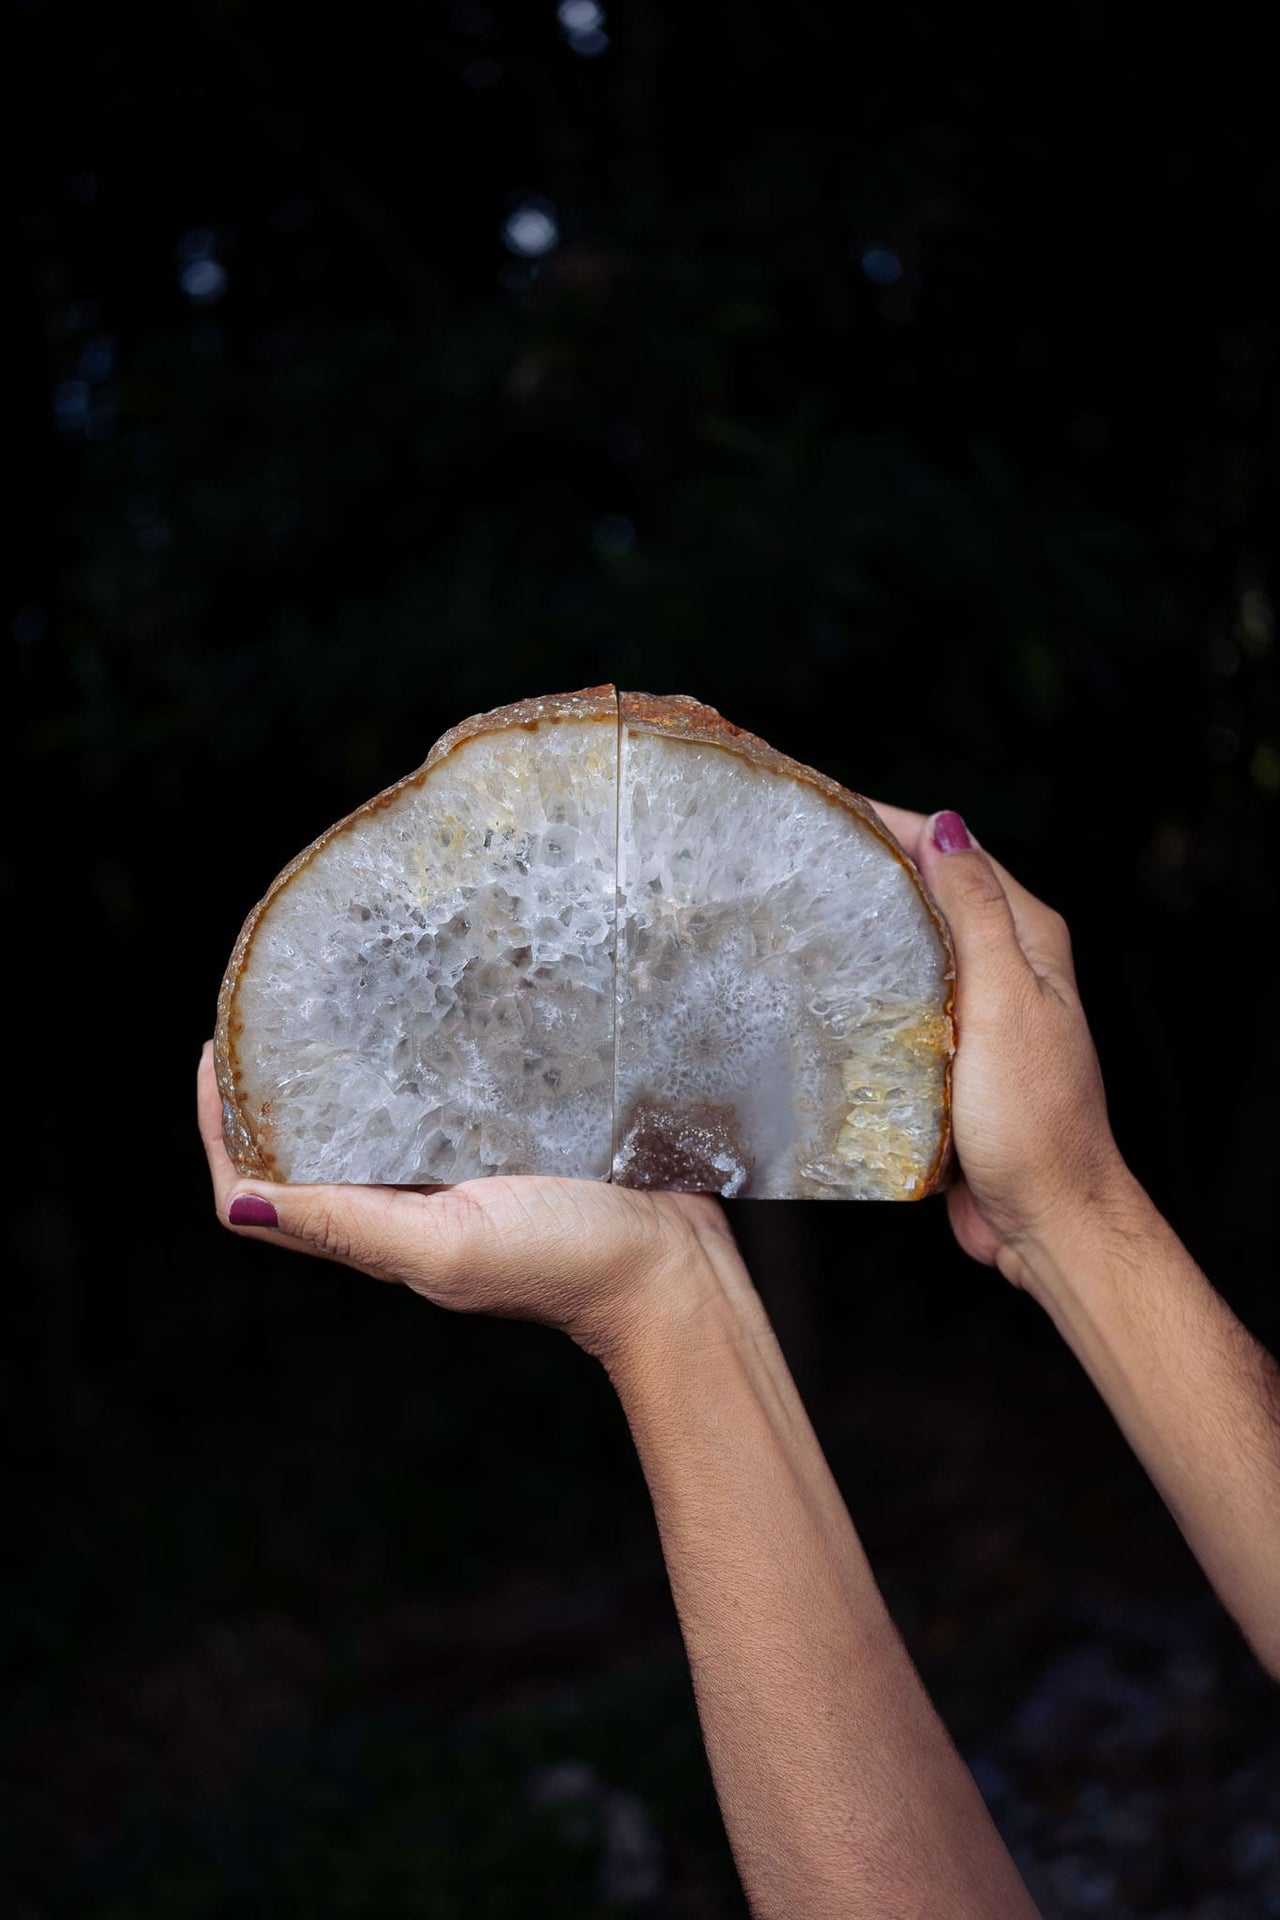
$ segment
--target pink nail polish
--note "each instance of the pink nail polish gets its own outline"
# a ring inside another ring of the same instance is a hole
[[[275,1229],[280,1224],[276,1207],[266,1199],[250,1194],[243,1194],[236,1197],[231,1204],[228,1215],[230,1224],[236,1226],[255,1226]]]
[[[962,817],[954,811],[944,811],[935,815],[932,826],[932,836],[935,844],[943,853],[952,853],[970,850],[973,844]]]

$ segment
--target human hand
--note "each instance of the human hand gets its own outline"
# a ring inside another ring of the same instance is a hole
[[[716,1287],[716,1274],[737,1263],[736,1249],[719,1202],[705,1194],[642,1192],[586,1180],[492,1177],[434,1189],[341,1185],[284,1185],[238,1178],[224,1146],[212,1048],[207,1042],[199,1065],[198,1116],[220,1220],[237,1233],[351,1266],[380,1279],[403,1283],[443,1308],[544,1322],[562,1328],[581,1346],[609,1365],[637,1318],[654,1311],[694,1314]]]
[[[972,841],[958,814],[944,813],[930,817],[874,802],[877,811],[916,863],[950,925],[957,956],[957,1051],[953,1069],[952,1122],[961,1175],[948,1190],[948,1208],[955,1236],[970,1255],[999,1269],[1014,1284],[1026,1284],[1025,1251],[1084,1221],[1132,1186],[1110,1129],[1101,1074],[1075,980],[1069,933],[1062,916],[1036,898]]]

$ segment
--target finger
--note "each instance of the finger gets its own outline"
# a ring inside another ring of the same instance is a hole
[[[236,1188],[238,1176],[228,1154],[222,1129],[222,1102],[216,1079],[212,1042],[206,1042],[202,1052],[198,1073],[197,1102],[199,1127],[214,1189],[216,1207],[220,1218],[226,1223],[230,1197]]]
[[[198,1073],[197,1103],[199,1127],[212,1182],[218,1220],[243,1235],[304,1251],[314,1251],[272,1228],[272,1216],[279,1217],[275,1197],[280,1190],[270,1181],[253,1182],[241,1179],[229,1156],[222,1130],[222,1100],[217,1084],[212,1042],[204,1043]],[[239,1218],[231,1219],[231,1209],[236,1200],[251,1202],[237,1208]]]
[[[197,1088],[197,1109],[199,1128],[214,1187],[215,1198],[220,1216],[225,1219],[225,1196],[235,1182],[236,1173],[226,1149],[222,1128],[222,1102],[216,1079],[212,1041],[206,1041],[200,1059]]]
[[[1036,971],[1056,984],[1075,986],[1075,973],[1069,928],[1063,916],[1024,886],[999,862],[992,859],[991,864],[1001,883],[1009,900],[1020,943]]]
[[[211,1044],[205,1044],[197,1080],[199,1120],[220,1219],[236,1233],[351,1266],[378,1277],[397,1280],[421,1290],[447,1283],[456,1270],[464,1240],[472,1263],[482,1259],[488,1234],[485,1211],[462,1187],[422,1190],[381,1187],[279,1184],[239,1177],[228,1155],[222,1133],[221,1108]]]
[[[926,825],[926,815],[876,800],[869,800],[868,803],[894,836],[907,854],[918,863],[920,842]]]
[[[274,1219],[262,1221],[267,1237],[317,1257],[350,1266],[377,1278],[403,1283],[423,1293],[449,1287],[461,1267],[464,1252],[477,1268],[487,1263],[486,1230],[483,1211],[461,1188],[423,1191],[378,1186],[280,1185],[237,1181],[228,1198],[227,1220],[239,1232],[243,1218],[254,1232],[260,1208],[271,1208]]]
[[[207,1155],[211,1153],[212,1143],[222,1144],[221,1121],[221,1101],[216,1082],[212,1040],[206,1040],[202,1049],[198,1071],[197,1094],[197,1114],[202,1139]]]
[[[314,1257],[349,1266],[373,1277],[402,1284],[433,1297],[454,1287],[465,1269],[472,1279],[482,1279],[502,1250],[490,1244],[494,1235],[481,1207],[460,1187],[422,1190],[372,1186],[284,1185],[236,1180],[226,1196],[224,1219],[237,1235],[265,1240]]]
[[[972,839],[958,813],[946,812],[929,817],[920,840],[919,865],[923,876],[948,921],[956,951],[961,995],[974,1008],[990,996],[992,1006],[1019,978],[1029,983],[1030,967],[1019,940],[1011,903],[991,861]]]
[[[1076,985],[1069,930],[1062,916],[1022,885],[999,861],[987,856],[1006,894],[1020,945],[1037,972],[1062,985]],[[930,816],[872,800],[874,809],[918,866],[922,866],[922,846]]]

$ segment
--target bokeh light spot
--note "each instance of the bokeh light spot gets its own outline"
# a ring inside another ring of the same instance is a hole
[[[525,196],[515,205],[503,224],[502,237],[509,251],[524,259],[543,258],[559,245],[560,233],[556,211],[552,203],[538,196]]]
[[[605,13],[596,0],[560,0],[557,10],[557,17],[564,36],[571,50],[581,58],[594,58],[606,51],[610,43],[605,29]]]
[[[578,34],[590,32],[604,26],[604,10],[593,0],[561,0],[556,12],[559,22],[565,34]]]
[[[896,283],[902,278],[904,270],[903,263],[897,252],[886,245],[878,244],[865,249],[861,257],[862,271],[867,279],[876,286],[887,287]]]
[[[193,259],[181,269],[180,282],[183,291],[194,304],[204,306],[211,305],[221,298],[227,287],[227,275],[225,269],[217,262],[211,259]]]

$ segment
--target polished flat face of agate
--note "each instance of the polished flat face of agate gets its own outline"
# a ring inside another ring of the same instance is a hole
[[[467,739],[424,778],[319,847],[270,904],[253,935],[235,998],[237,1090],[227,1130],[234,1157],[254,1156],[273,1177],[296,1182],[435,1184],[500,1173],[607,1178],[611,1153],[614,992],[616,725],[564,717]]]
[[[876,832],[815,785],[752,763],[726,747],[635,729],[623,722],[621,750],[615,1180],[623,1184],[702,1188],[767,1197],[907,1197],[917,1189],[937,1150],[951,1029],[945,1011],[949,960],[918,885]]]
[[[689,702],[594,691],[502,708],[448,734],[420,771],[330,831],[288,867],[244,930],[224,982],[216,1047],[228,1149],[241,1172],[288,1181],[428,1185],[496,1174],[547,1174],[762,1197],[903,1198],[925,1191],[937,1173],[947,1132],[951,962],[946,937],[912,870],[864,803]]]

